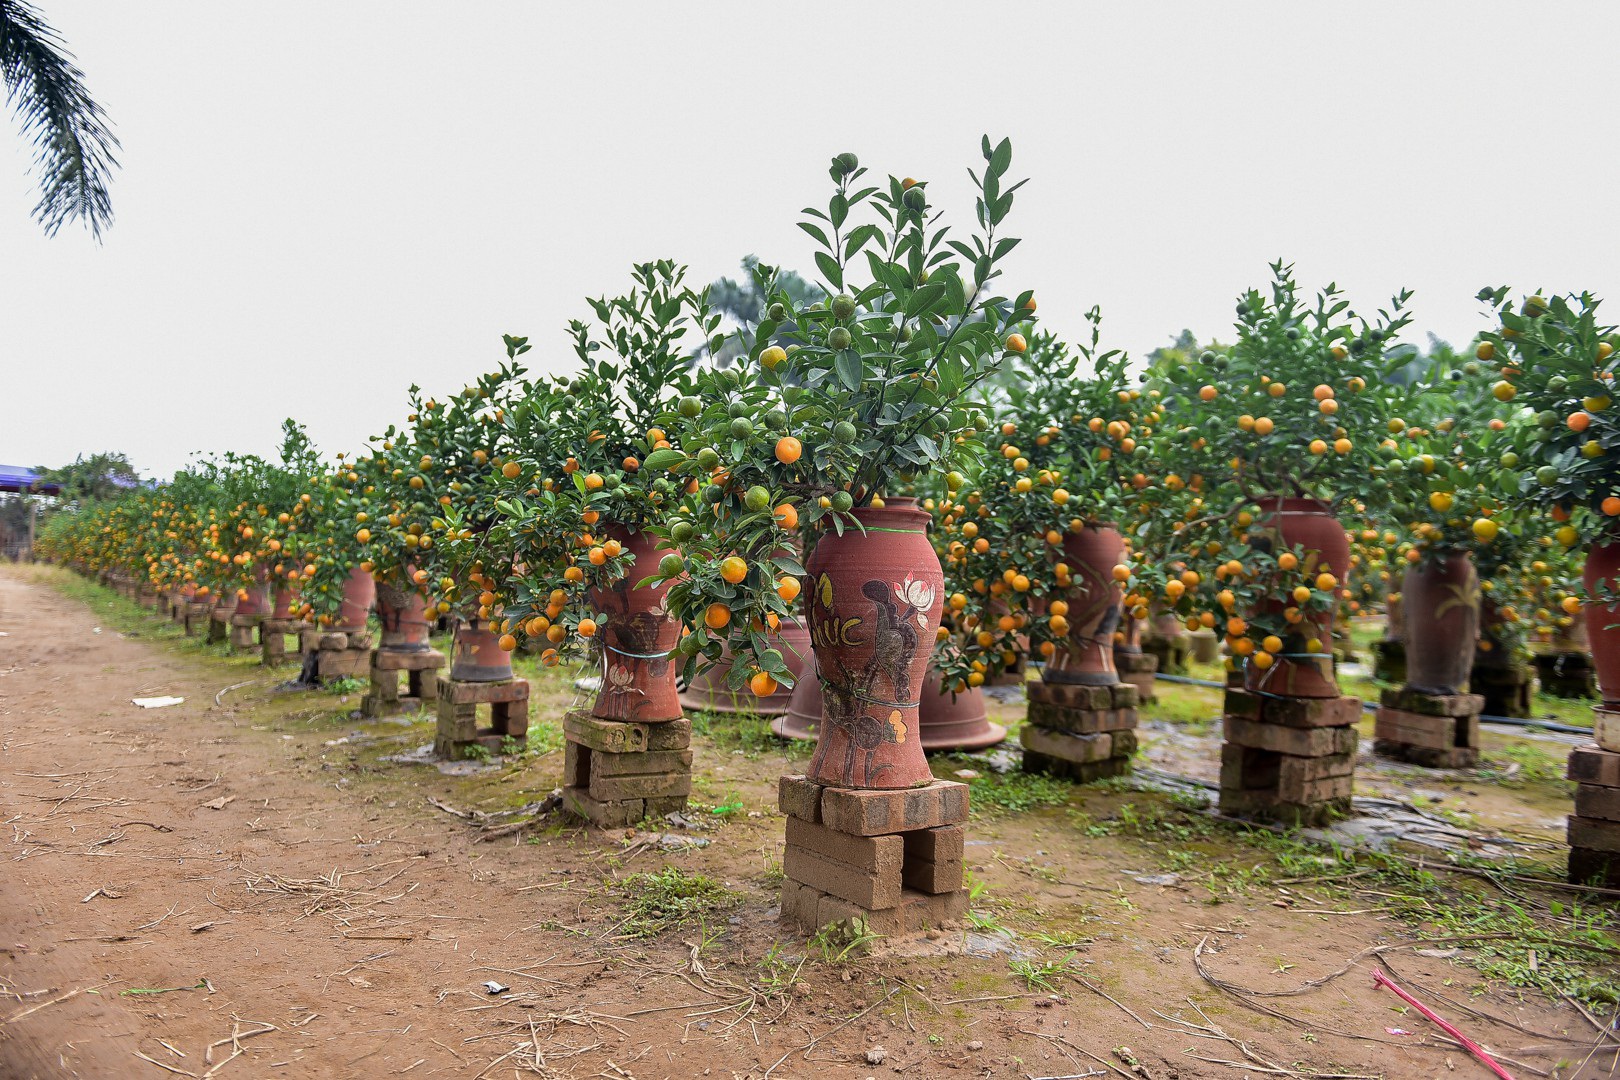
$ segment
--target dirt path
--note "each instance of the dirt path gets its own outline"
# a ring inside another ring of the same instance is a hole
[[[492,809],[542,798],[560,777],[560,753],[530,755],[511,767],[469,778],[380,762],[381,750],[420,740],[425,726],[371,728],[364,739],[330,694],[274,694],[254,664],[173,649],[152,618],[139,638],[118,633],[116,604],[91,608],[42,583],[54,572],[0,570],[0,816],[9,831],[0,868],[0,1077],[607,1077],[1012,1076],[1240,1077],[1302,1067],[1357,1076],[1487,1076],[1465,1053],[1441,1046],[1416,1014],[1400,1015],[1361,969],[1306,996],[1264,1000],[1289,1020],[1243,1008],[1197,975],[1193,949],[1226,980],[1277,990],[1331,973],[1366,946],[1408,940],[1407,930],[1377,912],[1315,895],[1331,886],[1304,884],[1280,906],[1273,891],[1220,897],[1155,874],[1149,847],[1083,824],[1111,818],[1124,796],[1102,793],[1061,811],[975,820],[969,863],[984,892],[980,933],[944,935],[836,963],[774,918],[781,827],[773,806],[774,777],[793,766],[778,753],[734,754],[700,741],[699,798],[743,807],[697,839],[712,844],[669,852],[560,824],[491,841],[427,801]],[[1591,1031],[1572,1009],[1490,983],[1445,958],[1401,953],[1400,975],[1537,1034],[1436,1006],[1505,1054],[1569,1035],[1533,1060],[1544,1073],[1563,1057],[1580,1064]],[[735,895],[706,900],[697,921],[638,940],[628,875],[671,866],[712,878]],[[184,696],[183,706],[141,711],[129,698],[156,693]],[[1609,1053],[1595,1056],[1581,1076],[1611,1075]]]

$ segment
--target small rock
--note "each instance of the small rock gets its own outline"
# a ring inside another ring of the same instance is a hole
[[[866,1053],[865,1057],[868,1064],[875,1065],[881,1065],[888,1055],[888,1053],[882,1046],[870,1048]]]
[[[983,1049],[983,1041],[975,1040],[966,1044],[966,1048],[970,1051],[977,1051]]]

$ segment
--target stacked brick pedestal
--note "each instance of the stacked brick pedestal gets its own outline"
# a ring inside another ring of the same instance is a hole
[[[1479,716],[1485,704],[1484,696],[1473,694],[1433,695],[1407,687],[1383,690],[1375,722],[1375,754],[1431,768],[1469,768],[1477,765],[1479,750]]]
[[[1569,699],[1597,698],[1596,674],[1589,654],[1578,651],[1560,652],[1538,653],[1533,660],[1541,690],[1552,696]]]
[[[261,654],[261,665],[273,666],[285,663],[287,658],[286,638],[292,636],[302,639],[303,634],[312,628],[306,621],[291,619],[277,619],[266,617],[258,624],[258,636]]]
[[[239,614],[231,615],[229,641],[233,650],[246,650],[254,647],[257,629],[266,617],[261,614]]]
[[[184,601],[184,608],[180,616],[184,631],[187,636],[194,636],[200,628],[206,630],[211,627],[214,604],[209,600],[201,601]]]
[[[824,787],[801,776],[783,776],[779,785],[779,806],[787,817],[782,913],[808,932],[849,919],[863,920],[872,932],[889,935],[943,927],[961,920],[969,907],[963,872],[964,828],[968,815],[968,790],[965,784],[941,780],[922,788],[888,791]]]
[[[1115,665],[1120,680],[1135,687],[1137,691],[1137,700],[1144,703],[1154,700],[1154,684],[1159,665],[1158,657],[1149,652],[1123,652],[1116,649],[1114,655]]]
[[[1155,674],[1161,672],[1181,674],[1186,673],[1192,649],[1190,635],[1185,633],[1165,634],[1154,631],[1143,634],[1142,645],[1143,652],[1154,657],[1156,662]]]
[[[386,716],[407,707],[412,709],[425,706],[437,700],[438,669],[447,663],[445,654],[432,649],[403,650],[379,648],[370,655],[370,691],[362,698],[361,714],[368,717]],[[400,675],[405,675],[405,685],[402,691]]]
[[[1620,888],[1620,754],[1589,743],[1572,751],[1568,765],[1568,777],[1577,783],[1574,814],[1568,819],[1569,881],[1579,884],[1593,883],[1610,888]]]
[[[1034,682],[1027,684],[1028,709],[1026,722],[1020,733],[1025,771],[1053,773],[1086,782],[1127,773],[1138,743],[1136,738],[1138,691],[1135,685],[1123,682],[1112,686],[1097,686]]]
[[[223,643],[231,640],[234,615],[234,610],[229,608],[222,610],[216,606],[210,615],[208,627],[207,640],[210,644]]]
[[[1523,718],[1531,717],[1534,670],[1527,664],[1515,661],[1509,664],[1486,666],[1475,664],[1470,675],[1470,690],[1486,699],[1482,712],[1487,715]]]
[[[1222,813],[1268,819],[1291,825],[1316,825],[1349,814],[1358,735],[1354,726],[1361,714],[1360,700],[1347,697],[1320,699],[1269,697],[1230,687],[1225,693],[1220,799]]]
[[[342,678],[358,678],[368,673],[372,636],[369,631],[337,632],[308,629],[301,634],[301,650],[306,654],[314,653],[313,677],[318,682]]]
[[[529,719],[529,686],[525,679],[513,679],[497,682],[475,682],[455,680],[440,674],[436,679],[437,723],[434,750],[438,756],[452,760],[463,758],[467,747],[477,744],[492,752],[501,752],[507,739],[526,744]],[[488,706],[490,722],[487,726],[480,725],[478,718],[480,706]]]
[[[566,712],[563,722],[565,745],[563,809],[602,828],[624,828],[648,818],[684,810],[691,788],[691,721],[685,718],[656,722],[617,721],[594,717],[587,709]]]

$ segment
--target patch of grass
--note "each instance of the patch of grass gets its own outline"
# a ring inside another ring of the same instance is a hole
[[[715,915],[738,905],[743,898],[740,894],[726,888],[712,878],[701,874],[688,874],[677,866],[667,866],[660,871],[634,874],[624,879],[620,887],[626,899],[627,920],[621,934],[630,939],[649,939],[675,927],[699,922],[707,924]]]
[[[840,963],[852,956],[863,952],[881,937],[870,929],[865,919],[851,918],[828,924],[819,928],[810,940],[810,945],[821,952],[823,959],[830,963]]]
[[[1032,991],[1041,990],[1051,993],[1055,993],[1057,988],[1055,980],[1067,971],[1069,964],[1069,957],[1060,961],[1012,960],[1009,964],[1010,971],[1022,981],[1027,989]]]
[[[967,781],[970,791],[970,807],[974,816],[1024,812],[1044,807],[1066,805],[1075,793],[1075,785],[1062,779],[1018,770],[1002,774],[984,770]],[[955,769],[966,766],[966,760],[956,754],[937,760],[952,766],[944,775],[951,779]]]
[[[368,681],[353,677],[342,677],[323,684],[322,691],[335,696],[341,696],[349,694],[365,689]]]
[[[1572,795],[1575,785],[1566,779],[1567,749],[1560,744],[1554,744],[1560,752],[1556,754],[1536,744],[1521,742],[1514,742],[1481,752],[1479,779],[1510,788],[1521,788],[1538,784],[1549,784],[1562,793]]]
[[[720,713],[708,712],[690,713],[694,734],[711,740],[721,752],[740,751],[745,757],[752,758],[765,754],[780,753],[791,759],[808,758],[814,752],[814,740],[785,740],[775,735],[770,728],[770,718],[753,712]]]

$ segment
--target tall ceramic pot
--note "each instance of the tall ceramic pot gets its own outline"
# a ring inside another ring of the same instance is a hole
[[[510,654],[499,647],[499,639],[489,620],[475,618],[458,622],[454,633],[452,659],[449,676],[451,680],[467,682],[501,682],[513,678]]]
[[[787,739],[816,740],[822,724],[823,704],[820,678],[814,653],[812,651],[790,695],[786,711],[771,721],[771,728],[774,734]]]
[[[277,620],[292,620],[296,618],[296,612],[301,605],[298,591],[296,587],[277,583],[273,589],[271,610],[268,617]]]
[[[1610,604],[1587,603],[1584,608],[1587,631],[1604,711],[1620,710],[1620,603]],[[1588,596],[1612,593],[1620,589],[1620,541],[1595,544],[1589,549],[1583,575],[1583,582]]]
[[[239,591],[236,611],[237,615],[268,616],[271,612],[268,583],[269,579],[268,572],[262,567],[258,567],[254,574],[254,584],[247,588]]]
[[[1048,682],[1114,686],[1119,680],[1113,657],[1114,636],[1122,615],[1123,586],[1113,578],[1113,568],[1124,561],[1125,551],[1122,537],[1111,524],[1086,524],[1079,533],[1066,533],[1063,544],[1063,557],[1070,567],[1075,586],[1070,592],[1068,620],[1070,627],[1066,643],[1062,641],[1043,667],[1042,678]]]
[[[1245,663],[1245,688],[1281,697],[1330,698],[1339,696],[1332,651],[1334,615],[1332,607],[1289,626],[1283,638],[1283,649],[1270,668],[1263,669],[1249,661]],[[1342,588],[1350,569],[1349,540],[1326,502],[1304,498],[1275,498],[1261,501],[1261,524],[1284,549],[1302,548],[1304,552],[1303,570],[1312,577],[1323,571],[1332,573]],[[1265,602],[1256,614],[1265,622],[1282,627],[1286,598]]]
[[[1402,584],[1407,686],[1428,694],[1449,695],[1466,692],[1479,631],[1480,593],[1478,578],[1470,553],[1455,551],[1407,568]]]
[[[809,623],[823,694],[823,721],[808,775],[811,780],[827,786],[875,789],[906,789],[933,781],[917,732],[920,699],[943,608],[943,574],[926,532],[931,517],[911,500],[895,499],[882,508],[862,507],[852,513],[863,529],[846,528],[841,536],[828,531],[819,540],[807,568],[810,585]]]
[[[604,532],[604,538],[617,540],[635,559],[628,573],[610,586],[590,589],[589,600],[597,611],[607,614],[606,622],[600,631],[603,657],[602,686],[592,710],[593,717],[624,721],[652,722],[676,720],[683,715],[676,681],[677,665],[671,653],[680,640],[681,624],[666,611],[665,600],[668,584],[638,584],[653,573],[666,552],[656,537],[611,524]]]
[[[390,583],[379,582],[376,587],[377,612],[381,626],[380,648],[395,651],[419,652],[429,649],[430,624],[426,614],[426,599],[419,589],[405,589]]]
[[[367,619],[376,597],[376,581],[367,570],[355,567],[344,581],[339,609],[329,628],[335,632],[351,632],[365,630]]]
[[[1404,598],[1401,593],[1391,593],[1386,600],[1386,626],[1383,640],[1393,642],[1404,642],[1406,633]]]

